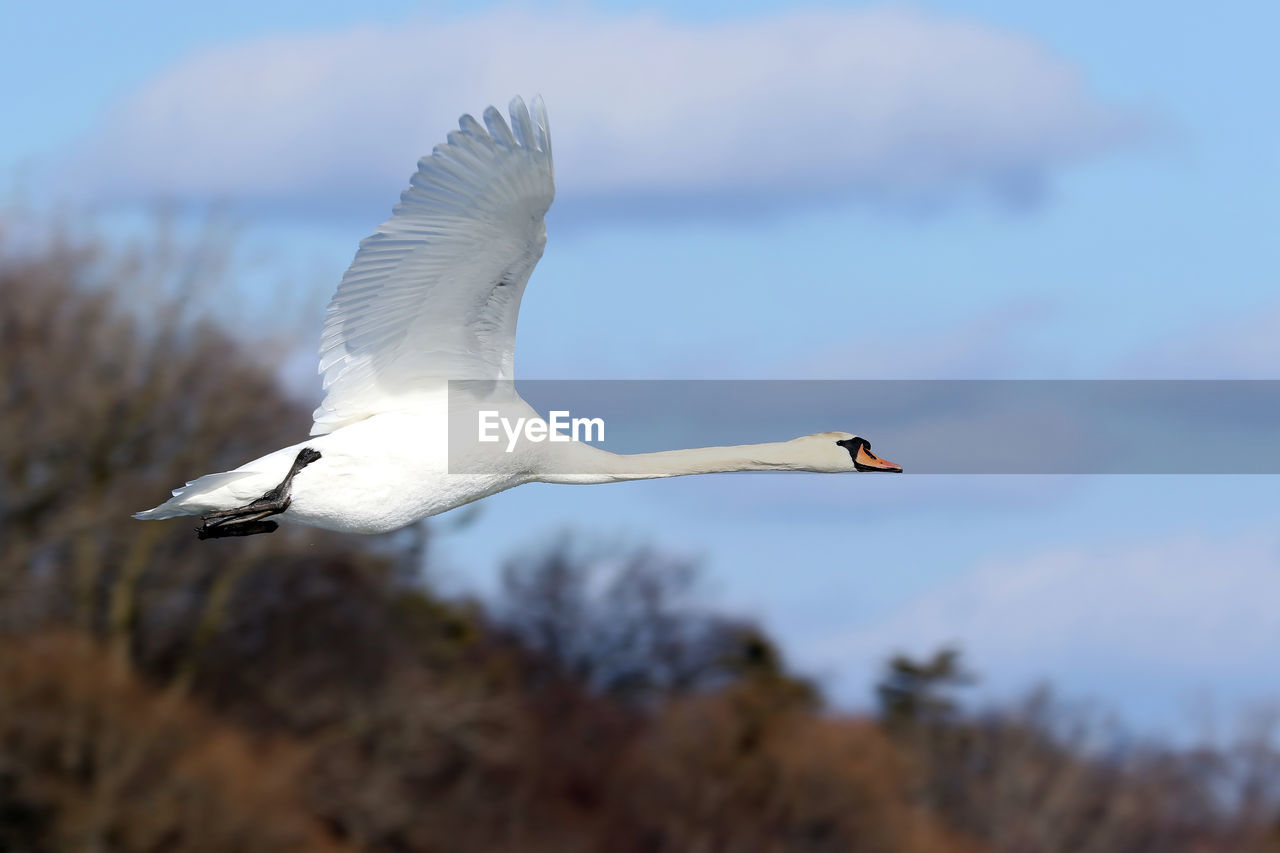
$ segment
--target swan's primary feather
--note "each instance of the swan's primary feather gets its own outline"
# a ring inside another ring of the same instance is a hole
[[[426,386],[443,379],[512,379],[517,316],[524,288],[545,244],[544,216],[554,197],[553,169],[546,113],[541,98],[534,99],[532,113],[519,97],[510,104],[511,125],[491,106],[484,114],[485,128],[468,114],[420,166],[389,220],[363,242],[330,303],[320,345],[320,371],[326,396],[314,415],[313,435],[326,433],[369,416],[403,406]]]

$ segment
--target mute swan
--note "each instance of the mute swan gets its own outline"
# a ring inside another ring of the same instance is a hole
[[[620,455],[578,442],[521,442],[510,452],[500,443],[461,450],[462,459],[448,456],[448,426],[462,409],[497,410],[512,418],[538,416],[511,388],[517,316],[525,285],[545,246],[544,216],[554,196],[552,154],[544,103],[535,98],[532,113],[518,96],[509,104],[510,126],[493,106],[484,111],[485,128],[468,114],[420,166],[389,220],[362,243],[328,307],[321,338],[319,367],[326,396],[314,415],[311,439],[252,461],[233,471],[203,476],[174,491],[169,501],[134,516],[146,520],[200,515],[200,539],[272,532],[278,525],[268,517],[345,532],[380,534],[530,481],[585,484],[747,470],[797,470],[821,472],[902,471],[871,453],[870,442],[849,433],[821,433],[783,442]],[[448,380],[478,380],[461,391],[448,389]]]

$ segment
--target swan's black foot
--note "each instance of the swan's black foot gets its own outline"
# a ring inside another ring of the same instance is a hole
[[[197,537],[201,540],[221,538],[247,536],[257,534],[274,532],[279,526],[276,522],[268,520],[246,521],[235,523],[229,523],[221,526],[196,528]]]
[[[202,515],[202,526],[196,529],[198,539],[222,538],[274,532],[279,526],[276,522],[263,520],[268,516],[284,512],[291,503],[291,487],[294,477],[309,464],[321,458],[321,453],[311,448],[303,448],[298,454],[291,468],[280,484],[246,506]]]

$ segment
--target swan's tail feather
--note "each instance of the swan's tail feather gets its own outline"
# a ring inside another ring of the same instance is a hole
[[[255,476],[255,471],[233,471],[205,475],[173,491],[171,499],[156,507],[132,514],[134,518],[144,520],[159,520],[183,516],[198,515],[235,506],[238,499],[227,487],[242,479]]]

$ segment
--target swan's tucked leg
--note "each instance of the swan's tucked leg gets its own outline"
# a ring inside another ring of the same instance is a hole
[[[274,532],[279,527],[276,522],[263,520],[268,516],[284,512],[291,503],[291,487],[294,477],[309,464],[321,458],[321,453],[311,448],[303,448],[298,454],[292,466],[280,484],[246,506],[202,515],[202,526],[195,530],[199,539],[232,537]]]
[[[280,526],[275,521],[266,521],[254,520],[252,521],[240,521],[210,528],[201,527],[196,529],[197,535],[200,540],[219,538],[248,536],[263,533],[272,533]]]

